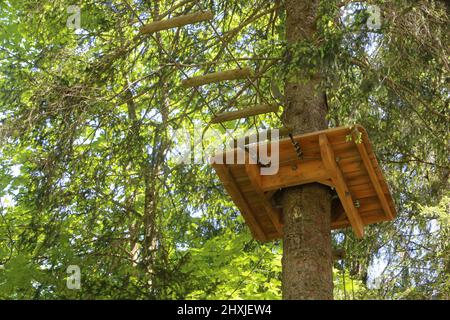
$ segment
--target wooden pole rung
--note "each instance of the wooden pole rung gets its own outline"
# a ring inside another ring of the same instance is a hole
[[[241,110],[221,113],[216,115],[211,121],[212,124],[219,123],[248,117],[273,112],[278,112],[279,108],[279,105],[267,104],[262,104],[260,105],[252,106],[252,107]]]
[[[389,206],[386,196],[383,191],[377,175],[370,159],[365,146],[363,142],[359,143],[355,143],[358,150],[361,158],[366,168],[368,174],[372,183],[372,185],[375,190],[384,212],[388,217],[391,221],[394,217],[391,209]],[[356,128],[352,133],[354,141],[357,141],[359,131]]]
[[[213,73],[208,74],[200,76],[196,76],[182,81],[182,85],[185,87],[195,87],[211,83],[228,80],[244,79],[252,76],[252,71],[248,68],[243,68],[241,69],[237,69],[224,71]]]
[[[139,32],[142,34],[150,34],[159,31],[179,27],[204,21],[212,20],[213,16],[212,12],[208,11],[203,12],[199,12],[180,16],[169,19],[162,20],[158,21],[154,21],[141,27]]]
[[[334,151],[325,133],[319,134],[319,145],[321,154],[322,162],[331,178],[331,180],[335,188],[345,212],[357,238],[362,238],[364,234],[364,225],[360,215],[354,204],[353,199],[343,174],[339,166],[337,165]]]

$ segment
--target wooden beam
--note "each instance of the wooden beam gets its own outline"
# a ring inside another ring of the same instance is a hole
[[[313,161],[297,161],[297,163],[291,166],[281,166],[277,174],[275,175],[267,175],[261,176],[261,187],[263,191],[268,191],[299,185],[317,182],[326,180],[330,177],[322,162],[318,160]]]
[[[391,209],[389,205],[386,197],[383,191],[377,175],[370,159],[363,141],[361,143],[357,143],[357,134],[360,132],[353,130],[352,135],[354,140],[357,148],[368,173],[373,186],[375,190],[384,212],[387,217],[392,220],[394,217]]]
[[[272,201],[273,196],[276,194],[277,190],[273,190],[265,192],[265,195],[268,200],[269,198],[269,201]]]
[[[261,181],[260,169],[259,165],[252,164],[248,164],[246,160],[245,169],[251,184],[255,192],[259,195],[261,202],[267,213],[273,225],[280,235],[284,234],[283,233],[283,226],[281,222],[281,213],[278,209],[273,208],[269,200],[267,199],[265,194],[260,185]]]
[[[216,115],[211,121],[212,124],[228,121],[249,117],[272,112],[278,112],[279,108],[279,105],[263,104],[259,105],[253,106],[252,107],[241,110],[221,113]]]
[[[372,211],[366,212],[361,213],[361,218],[364,224],[364,225],[368,225],[388,221],[383,213],[381,209],[379,210]],[[339,229],[344,228],[348,226],[350,226],[350,224],[347,217],[345,217],[345,219],[336,220],[332,221],[331,226],[332,229]]]
[[[331,179],[327,179],[327,180],[318,181],[318,183],[328,186],[332,188],[334,188],[334,184],[332,183]]]
[[[213,73],[208,74],[200,76],[196,76],[182,81],[182,85],[185,87],[195,87],[207,84],[216,82],[229,80],[244,79],[252,76],[252,71],[248,68],[244,68],[240,69],[237,69],[224,71]]]
[[[347,216],[344,220],[332,221],[331,224],[331,228],[332,230],[339,229],[343,229],[348,227],[351,226],[347,218]]]
[[[319,134],[319,143],[322,161],[331,178],[345,211],[355,234],[358,238],[362,238],[364,234],[364,225],[358,212],[354,204],[353,200],[342,173],[336,162],[333,149],[327,138],[326,134]]]
[[[243,215],[244,219],[252,232],[255,238],[262,241],[267,241],[267,238],[262,228],[259,223],[256,219],[254,214],[252,210],[229,171],[228,167],[222,165],[212,164],[216,172],[230,196],[231,196]]]
[[[213,15],[211,11],[207,11],[205,12],[199,12],[180,16],[169,19],[162,20],[158,21],[154,21],[141,27],[139,32],[142,34],[150,34],[159,31],[179,27],[204,21],[213,20]]]

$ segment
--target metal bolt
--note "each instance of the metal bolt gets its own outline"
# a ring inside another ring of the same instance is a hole
[[[354,201],[354,204],[356,208],[360,208],[360,204],[359,200],[355,200],[357,201]]]

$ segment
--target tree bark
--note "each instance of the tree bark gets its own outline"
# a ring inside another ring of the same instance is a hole
[[[284,299],[333,299],[332,255],[331,234],[330,228],[331,222],[331,194],[329,188],[320,184],[310,184],[289,188],[282,190],[281,201],[283,208],[284,219],[282,289]],[[295,133],[311,132],[327,128],[327,123],[326,119],[327,109],[325,94],[319,91],[317,86],[320,82],[320,74],[315,75],[306,82],[301,82],[302,74],[297,74],[289,77],[285,85],[285,96],[286,102],[284,118],[288,126],[292,128]],[[316,23],[319,0],[286,0],[286,37],[289,44],[304,40],[312,40],[316,31]]]

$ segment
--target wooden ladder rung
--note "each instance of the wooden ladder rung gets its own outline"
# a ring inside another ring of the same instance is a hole
[[[213,13],[209,11],[199,12],[180,16],[169,19],[162,20],[158,21],[154,21],[141,27],[139,32],[142,34],[150,34],[159,31],[179,27],[204,21],[208,21],[213,19]]]
[[[194,87],[201,86],[206,84],[229,80],[244,79],[252,76],[252,71],[248,68],[244,68],[240,69],[237,69],[224,71],[213,73],[208,74],[200,76],[196,76],[182,81],[182,85],[185,87]]]
[[[278,112],[279,108],[279,105],[267,104],[262,104],[260,105],[252,106],[252,107],[241,110],[221,113],[216,115],[211,121],[212,124],[219,123],[249,117],[272,112]]]

